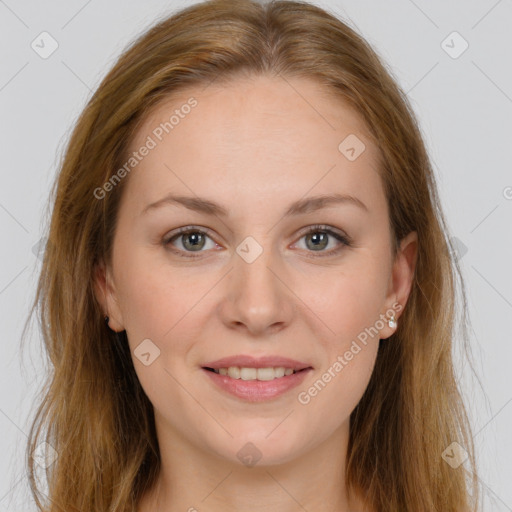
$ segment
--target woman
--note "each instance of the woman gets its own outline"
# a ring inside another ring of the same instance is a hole
[[[306,2],[270,2],[214,0],[186,8],[149,29],[120,57],[84,110],[73,133],[56,182],[54,205],[37,297],[43,335],[53,368],[29,438],[28,454],[40,447],[42,428],[55,459],[47,462],[48,500],[37,490],[34,458],[28,458],[31,487],[40,511],[110,511],[209,510],[458,511],[477,510],[477,480],[470,426],[456,381],[451,356],[458,266],[451,249],[431,167],[418,125],[407,99],[368,44],[342,21]],[[471,478],[473,500],[465,484]]]

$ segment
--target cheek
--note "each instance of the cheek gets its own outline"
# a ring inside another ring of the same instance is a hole
[[[147,338],[154,339],[159,344],[165,334],[172,330],[173,326],[182,318],[193,305],[193,287],[187,286],[184,279],[180,279],[176,271],[171,275],[169,267],[157,264],[147,251],[132,249],[125,253],[130,255],[118,261],[118,279],[116,286],[124,325],[131,343],[134,347],[137,343]]]
[[[297,398],[298,404],[298,411],[309,425],[310,437],[320,436],[326,437],[348,421],[351,414],[360,401],[368,385],[373,370],[379,344],[375,343],[365,345],[358,343],[359,347],[353,347],[349,361],[343,353],[333,356],[328,364],[317,372],[316,378],[309,382],[309,386],[300,390]]]
[[[387,282],[379,265],[347,265],[337,271],[333,270],[322,274],[317,273],[315,277],[297,284],[297,293],[314,314],[316,321],[329,328],[321,328],[327,335],[326,339],[328,343],[326,348],[341,350],[349,340],[356,338],[360,333],[375,326],[383,307]]]
[[[367,386],[372,373],[379,345],[379,333],[383,326],[380,316],[387,283],[379,263],[362,257],[357,259],[359,264],[347,265],[340,271],[309,282],[316,285],[302,286],[298,294],[315,314],[308,317],[316,324],[316,330],[310,325],[312,331],[326,333],[316,339],[320,349],[322,365],[319,369],[312,385],[301,389],[303,395],[298,397],[298,402],[311,412],[318,411],[318,415],[323,415],[322,411],[328,410],[332,411],[332,429],[342,419],[348,417],[359,401]]]
[[[379,332],[383,326],[379,316],[382,301],[380,295],[367,280],[354,277],[343,276],[330,288],[329,292],[317,300],[315,312],[332,331],[329,335],[317,337],[317,342],[320,349],[322,365],[317,370],[313,379],[298,391],[297,401],[302,408],[302,413],[311,419],[313,432],[332,432],[343,422],[347,420],[365,392],[374,367],[379,345]]]

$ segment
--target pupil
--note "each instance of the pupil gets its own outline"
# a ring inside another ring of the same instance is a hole
[[[187,248],[193,248],[191,249],[197,248],[201,249],[204,244],[204,239],[202,235],[202,234],[196,232],[185,235],[184,241],[185,240],[184,246]],[[189,240],[193,240],[191,244],[188,243]],[[201,245],[201,242],[203,242],[203,245]]]
[[[314,245],[311,247],[316,248],[324,248],[326,245],[327,238],[326,233],[313,233],[315,234],[311,235],[311,240],[313,240]]]

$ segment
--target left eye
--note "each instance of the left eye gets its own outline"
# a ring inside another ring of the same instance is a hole
[[[307,248],[313,250],[313,252],[321,252],[321,254],[315,254],[312,256],[330,256],[340,251],[345,246],[350,246],[351,244],[349,238],[333,230],[326,226],[321,226],[317,225],[310,228],[300,237],[305,239]],[[333,249],[326,251],[322,251],[329,243],[329,237],[333,238],[339,242],[338,246]]]
[[[313,252],[320,252],[323,254],[315,254],[312,256],[329,256],[340,251],[345,246],[351,246],[349,238],[333,230],[326,226],[320,226],[316,225],[309,228],[299,239],[306,238],[306,247]],[[182,247],[175,251],[179,255],[185,257],[198,257],[194,255],[185,255],[186,252],[205,252],[201,250],[205,248],[206,240],[210,238],[214,248],[216,244],[205,230],[193,227],[182,228],[172,235],[163,240],[163,245],[166,247],[170,245],[176,247],[174,242],[179,240]],[[328,245],[330,236],[341,243],[336,247],[328,251],[323,251]]]

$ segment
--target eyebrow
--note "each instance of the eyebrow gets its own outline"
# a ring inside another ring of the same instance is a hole
[[[359,198],[346,194],[331,194],[329,195],[320,195],[309,197],[296,201],[290,205],[284,214],[285,217],[309,213],[338,204],[344,204],[356,206],[368,212],[368,208]],[[145,207],[141,213],[143,214],[160,207],[168,205],[180,205],[185,207],[190,210],[209,215],[213,215],[223,217],[229,216],[227,209],[214,201],[199,197],[182,196],[170,194],[161,199]]]

